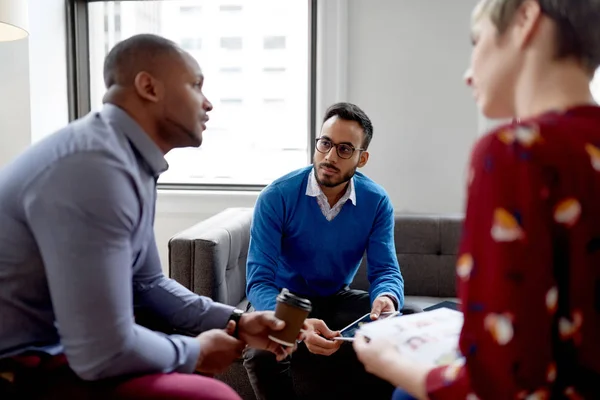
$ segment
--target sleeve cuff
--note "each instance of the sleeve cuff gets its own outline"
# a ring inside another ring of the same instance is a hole
[[[180,363],[178,368],[176,368],[176,372],[184,373],[188,373],[190,374],[195,372],[198,360],[200,353],[200,344],[198,340],[194,337],[183,336],[177,335],[173,335],[171,339],[179,340],[182,342],[184,350],[184,355],[185,359]]]
[[[426,390],[432,400],[435,396],[434,395],[442,389],[448,386],[450,382],[447,381],[444,376],[444,371],[445,373],[447,367],[443,366],[432,369],[428,374],[426,378]]]
[[[399,304],[396,295],[390,292],[385,292],[380,294],[376,297],[380,297],[385,296],[391,299],[393,302],[397,312],[398,310],[399,312]]]
[[[216,302],[212,302],[210,306],[209,312],[202,316],[202,321],[200,321],[200,333],[211,329],[224,329],[226,326],[233,311],[235,307]]]
[[[452,364],[435,368],[430,371],[426,378],[426,389],[430,400],[464,398],[470,393],[470,383],[466,368],[464,363],[464,359],[461,359]]]

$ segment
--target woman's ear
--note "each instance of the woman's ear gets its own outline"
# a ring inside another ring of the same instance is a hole
[[[534,0],[526,0],[521,6],[516,13],[513,28],[513,32],[520,47],[525,48],[532,40],[535,33],[539,28],[539,25],[543,14],[539,2]]]

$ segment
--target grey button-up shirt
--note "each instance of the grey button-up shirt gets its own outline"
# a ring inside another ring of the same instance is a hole
[[[151,308],[178,329],[198,333],[213,328],[224,328],[233,309],[192,293],[162,273],[153,231],[157,176],[168,167],[160,150],[138,124],[121,109],[113,105],[106,105],[101,112],[90,114],[30,148],[0,172],[0,359],[34,349],[54,354],[64,351],[71,367],[82,378],[91,380],[128,374],[180,371],[193,372],[200,350],[198,340],[185,336],[160,334],[134,324],[134,306]]]

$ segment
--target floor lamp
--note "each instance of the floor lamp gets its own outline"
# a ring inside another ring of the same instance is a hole
[[[28,0],[0,0],[0,42],[5,41],[12,41],[25,38],[29,35],[28,30]]]

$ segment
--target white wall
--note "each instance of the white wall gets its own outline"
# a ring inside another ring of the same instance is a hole
[[[33,142],[65,125],[68,121],[66,54],[66,45],[65,4],[64,0],[29,0],[29,39],[12,42],[0,42],[0,168],[25,149]]]
[[[67,68],[66,63],[66,25],[65,0],[29,0],[30,37],[29,44],[30,79],[31,97],[31,137],[34,142],[55,131],[65,126],[68,122]]]
[[[469,29],[470,12],[475,1],[422,0],[418,1],[376,0],[351,0],[349,11],[349,100],[363,107],[373,120],[374,132],[370,160],[365,169],[366,173],[386,188],[397,211],[437,213],[460,212],[463,206],[463,176],[470,148],[478,133],[477,110],[462,79],[470,56]]]
[[[27,39],[13,42],[0,42],[0,168],[26,148],[31,141],[29,67],[28,46]]]

